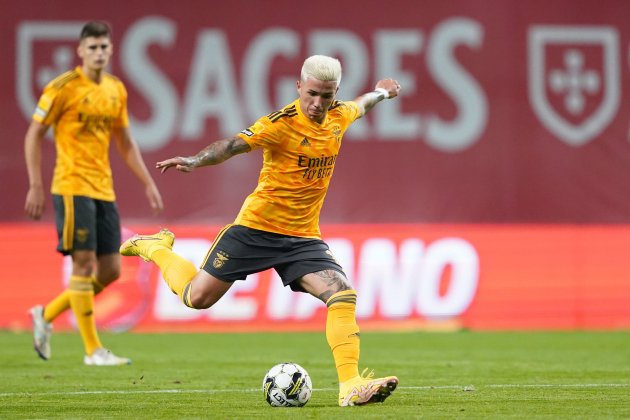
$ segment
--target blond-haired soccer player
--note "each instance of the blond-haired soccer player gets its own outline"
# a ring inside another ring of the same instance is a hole
[[[59,241],[57,250],[63,254],[72,256],[72,271],[68,288],[44,307],[35,305],[30,311],[33,318],[34,348],[43,360],[51,358],[50,341],[53,320],[71,306],[85,349],[84,363],[88,365],[107,366],[129,364],[129,359],[116,356],[101,345],[94,321],[94,295],[118,278],[121,270],[121,262],[118,250],[121,240],[119,215],[116,204],[109,158],[110,136],[114,135],[118,151],[127,165],[144,186],[147,198],[154,212],[160,212],[163,207],[161,196],[142,159],[138,146],[130,135],[127,108],[127,93],[122,81],[105,71],[113,51],[110,28],[105,22],[92,21],[82,27],[77,52],[83,64],[57,77],[45,87],[25,137],[25,156],[30,186],[26,197],[25,210],[29,217],[39,220],[44,210],[45,197],[41,169],[42,142],[49,127],[53,124],[57,158],[51,187]]]
[[[348,102],[335,100],[341,77],[341,65],[337,59],[318,55],[306,58],[296,85],[299,98],[282,109],[263,117],[234,137],[213,142],[195,156],[171,158],[157,163],[156,167],[163,172],[172,167],[187,173],[199,167],[218,164],[235,155],[259,148],[264,150],[263,164],[257,188],[246,199],[235,221],[221,230],[207,254],[200,271],[194,265],[171,251],[175,235],[165,229],[152,236],[134,236],[121,245],[120,252],[127,256],[139,256],[158,265],[168,285],[189,308],[209,308],[224,295],[236,280],[244,280],[247,276],[273,267],[292,290],[309,293],[327,305],[326,336],[336,364],[340,388],[338,402],[341,407],[384,401],[396,387],[399,380],[394,376],[374,378],[372,374],[359,374],[358,366],[360,341],[355,312],[357,293],[350,285],[342,269],[321,237],[319,226],[319,215],[337,159],[343,135],[351,123],[364,115],[382,99],[397,97],[400,87],[394,79],[384,79],[377,82],[374,90]]]

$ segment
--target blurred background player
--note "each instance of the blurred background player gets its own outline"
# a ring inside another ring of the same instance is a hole
[[[357,294],[350,285],[342,269],[321,237],[319,222],[320,212],[334,168],[343,135],[352,122],[364,115],[381,100],[397,96],[401,88],[395,80],[384,79],[377,82],[375,90],[348,102],[335,101],[341,77],[341,66],[339,60],[324,56],[312,56],[305,60],[296,86],[299,98],[281,110],[261,118],[253,125],[233,137],[214,142],[192,157],[174,157],[156,164],[163,172],[172,167],[187,173],[198,167],[218,164],[238,154],[258,148],[264,149],[262,168],[257,188],[246,199],[235,221],[221,230],[207,254],[201,270],[197,271],[192,263],[172,252],[174,236],[168,229],[151,236],[134,236],[121,245],[121,254],[129,256],[139,256],[158,265],[168,285],[188,307],[200,309],[210,307],[224,295],[236,280],[244,280],[247,276],[273,267],[292,290],[309,293],[324,302],[328,308],[326,334],[336,365],[340,387],[338,404],[342,406],[381,402],[397,387],[398,379],[394,376],[374,378],[372,373],[360,375],[358,369],[360,339],[355,315]]]
[[[129,359],[115,356],[101,344],[96,328],[94,314],[94,296],[119,277],[121,270],[121,262],[118,250],[121,240],[120,222],[116,203],[109,157],[110,137],[114,135],[117,150],[126,164],[143,184],[150,206],[157,215],[163,208],[162,198],[142,159],[138,146],[130,135],[127,108],[127,93],[122,81],[105,71],[113,51],[110,28],[105,22],[88,22],[82,29],[77,52],[83,64],[58,76],[45,87],[25,137],[25,157],[29,180],[29,188],[24,209],[29,217],[38,220],[44,211],[45,198],[41,169],[42,142],[49,127],[53,125],[57,157],[51,189],[58,233],[58,252],[72,257],[72,271],[68,288],[45,306],[34,306],[30,311],[33,320],[34,348],[43,360],[51,358],[50,339],[53,320],[68,308],[72,308],[85,349],[84,364],[103,366],[129,364]]]

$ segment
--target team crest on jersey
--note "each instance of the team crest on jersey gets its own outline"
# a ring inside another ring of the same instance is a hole
[[[213,266],[215,269],[219,269],[223,267],[225,263],[229,260],[229,255],[226,253],[222,251],[217,251],[215,258],[213,262]]]
[[[334,126],[332,131],[334,135],[337,142],[338,143],[340,143],[341,139],[341,131],[339,126]]]
[[[89,230],[85,228],[80,228],[76,230],[75,235],[77,242],[81,243],[85,243],[87,241],[89,234]]]

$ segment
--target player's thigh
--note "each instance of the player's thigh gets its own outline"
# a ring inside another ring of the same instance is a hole
[[[301,289],[321,300],[325,303],[333,295],[341,291],[353,289],[346,278],[341,272],[331,269],[327,269],[320,271],[307,274],[296,280]]]
[[[107,201],[98,200],[94,200],[96,211],[96,252],[98,256],[113,254],[117,255],[121,242],[121,230],[119,213],[116,203]]]
[[[97,247],[97,213],[95,201],[90,198],[82,196],[64,195],[53,195],[53,202],[55,213],[55,218],[58,236],[58,245],[57,250],[64,255],[71,255],[75,251],[96,251]]]
[[[233,282],[225,281],[219,279],[204,270],[199,270],[191,282],[190,297],[190,302],[194,307],[199,309],[208,308],[215,304],[230,288],[233,284]]]

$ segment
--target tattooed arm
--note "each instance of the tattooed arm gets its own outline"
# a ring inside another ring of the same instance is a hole
[[[250,146],[244,140],[237,136],[220,140],[210,144],[194,156],[184,157],[175,157],[156,163],[156,167],[163,173],[171,167],[183,172],[190,172],[198,167],[218,164],[234,156],[251,150]]]

